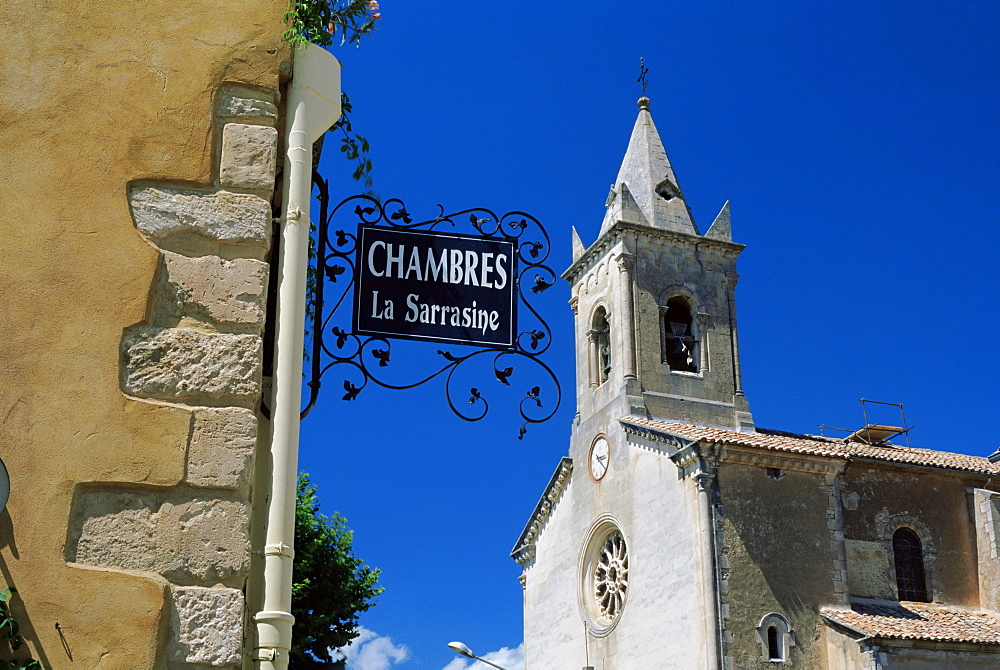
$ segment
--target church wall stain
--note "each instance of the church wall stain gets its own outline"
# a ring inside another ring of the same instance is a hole
[[[825,651],[819,641],[821,625],[818,608],[834,599],[831,575],[833,563],[830,551],[831,536],[827,524],[827,495],[822,488],[825,475],[784,470],[780,479],[768,478],[766,468],[720,463],[717,474],[721,505],[717,506],[723,551],[727,550],[728,592],[725,598],[729,616],[726,626],[728,643],[726,655],[733,659],[733,667],[742,669],[772,667],[764,658],[755,632],[761,618],[771,612],[779,613],[788,619],[795,634],[795,646],[791,648],[790,660],[793,667],[821,667]]]
[[[958,605],[979,606],[975,530],[971,523],[969,507],[966,503],[966,487],[977,482],[972,478],[909,471],[883,466],[851,464],[842,476],[844,495],[857,500],[855,509],[846,508],[844,512],[845,538],[855,550],[849,556],[848,570],[851,574],[852,596],[897,598],[891,572],[892,556],[891,533],[900,525],[914,526],[921,537],[927,566],[928,594],[934,602]],[[882,585],[880,592],[855,592],[853,587]],[[857,572],[867,575],[864,579],[852,576]]]

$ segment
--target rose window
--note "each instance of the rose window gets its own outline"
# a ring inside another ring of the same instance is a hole
[[[614,619],[620,612],[624,603],[628,586],[629,563],[626,545],[622,534],[618,531],[614,531],[605,540],[596,561],[594,576],[594,594],[601,614],[609,619]]]

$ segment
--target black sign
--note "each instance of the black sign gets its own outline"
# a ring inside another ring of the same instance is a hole
[[[432,231],[412,231],[360,225],[359,229],[354,304],[354,331],[359,334],[396,337],[454,344],[474,344],[503,349],[515,347],[516,327],[516,274],[517,248],[514,241]]]

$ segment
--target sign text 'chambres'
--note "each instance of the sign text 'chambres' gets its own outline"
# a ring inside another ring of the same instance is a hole
[[[360,225],[354,303],[354,329],[356,333],[445,343],[482,345],[494,348],[515,347],[516,327],[517,248],[514,241],[434,231],[412,231]]]

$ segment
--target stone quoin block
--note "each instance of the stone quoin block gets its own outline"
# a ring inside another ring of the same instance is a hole
[[[118,491],[85,491],[75,501],[68,557],[70,561],[88,565],[119,568],[159,573],[171,582],[184,585],[211,585],[221,583],[241,584],[249,569],[249,512],[247,503],[235,500],[201,499],[150,493],[133,493]]]
[[[164,328],[140,326],[126,330],[122,345],[122,385],[125,393],[140,397],[191,402],[198,404],[236,404],[248,407],[254,403],[260,391],[262,346],[261,337],[255,334],[215,334],[184,328]]]
[[[243,595],[239,590],[224,588],[174,587],[172,591],[172,604],[170,626],[170,638],[167,649],[167,660],[174,663],[189,663],[217,667],[240,663],[242,644]]]
[[[271,216],[270,204],[262,198],[247,194],[236,194],[223,191],[212,193],[160,187],[131,187],[129,198],[135,226],[155,242],[160,243],[174,236],[194,234],[217,242],[252,245],[266,247],[270,244]]]
[[[265,316],[268,264],[262,261],[251,259],[226,260],[216,256],[191,257],[164,251],[161,259],[154,301],[154,318],[159,322],[174,322],[184,316],[210,321],[218,325],[262,325]]]
[[[257,418],[251,410],[236,408],[206,408],[195,411],[193,427],[187,455],[186,481],[193,486],[209,488],[234,489],[241,490],[246,488],[252,476],[253,458],[257,432]]]
[[[277,107],[269,101],[235,95],[225,95],[220,98],[217,108],[217,115],[221,118],[234,118],[254,120],[276,121],[278,114]]]
[[[271,191],[274,187],[275,171],[277,152],[277,129],[267,126],[228,123],[223,127],[222,154],[220,168],[220,184],[224,187],[255,189]]]

